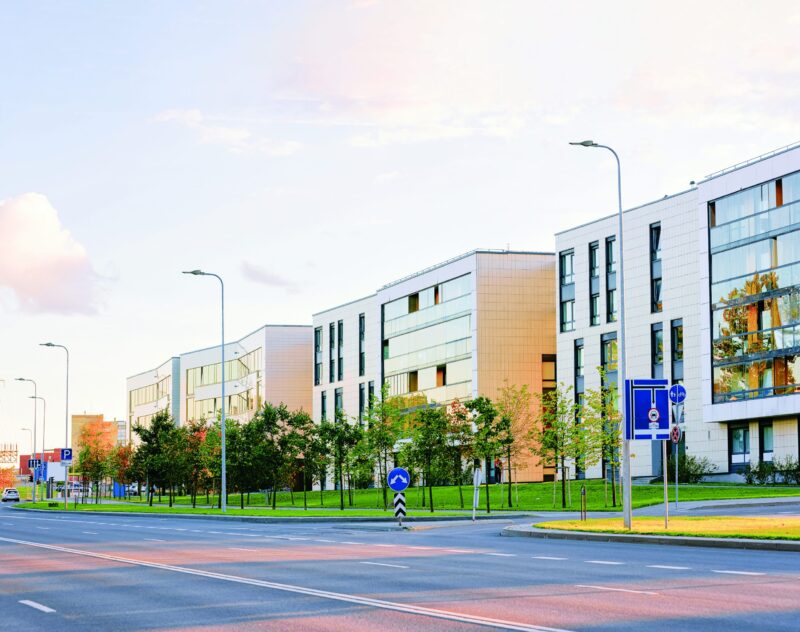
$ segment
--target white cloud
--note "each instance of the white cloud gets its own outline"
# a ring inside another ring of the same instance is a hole
[[[0,284],[13,292],[22,310],[31,313],[53,312],[67,314],[91,314],[97,311],[97,285],[99,278],[92,267],[85,249],[61,224],[56,210],[43,194],[28,193],[17,197],[0,201],[0,234],[3,238],[3,246],[0,250]]]
[[[249,128],[239,125],[230,125],[215,118],[206,116],[198,109],[170,109],[157,114],[152,120],[159,123],[175,123],[193,130],[197,135],[199,142],[203,144],[220,145],[233,152],[240,152],[251,151],[262,152],[272,156],[287,156],[297,152],[301,147],[300,143],[293,141],[276,141],[254,133]]]
[[[297,291],[296,285],[291,281],[252,263],[247,261],[242,261],[241,266],[241,270],[244,277],[249,280],[266,286],[284,289],[292,293]]]

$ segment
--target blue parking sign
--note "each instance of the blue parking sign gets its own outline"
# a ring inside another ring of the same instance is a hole
[[[626,380],[625,401],[625,416],[626,438],[636,440],[669,440],[670,421],[669,416],[668,380],[660,379],[633,379]]]
[[[70,448],[64,448],[60,450],[60,461],[64,462],[65,461],[72,461],[72,449]]]

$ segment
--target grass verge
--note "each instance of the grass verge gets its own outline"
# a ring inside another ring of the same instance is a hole
[[[800,540],[800,517],[748,517],[713,516],[709,517],[682,517],[669,519],[669,529],[664,528],[663,517],[634,517],[631,531],[624,528],[622,518],[611,518],[591,519],[584,522],[578,521],[552,521],[535,524],[537,528],[610,533],[703,537]]]
[[[509,507],[507,485],[489,485],[491,510],[548,511],[562,511],[560,483],[555,490],[555,502],[553,483],[525,483],[512,487],[512,503]],[[679,494],[682,501],[690,501],[800,496],[800,486],[767,487],[763,486],[730,485],[720,486],[700,484],[696,485],[681,485]],[[621,498],[618,494],[616,507],[612,506],[611,488],[601,480],[571,481],[571,504],[566,511],[579,510],[581,484],[586,484],[588,511],[621,511]],[[473,487],[465,485],[461,489],[461,494],[456,486],[434,486],[433,494],[435,510],[461,510],[461,496],[464,500],[464,509],[470,509]],[[345,507],[349,509],[383,510],[381,489],[352,490],[354,504],[350,505],[347,490],[345,494]],[[663,502],[663,485],[637,485],[633,487],[632,502],[634,509]],[[308,492],[308,508],[337,510],[340,502],[339,492],[334,490]],[[277,507],[302,509],[303,503],[302,493],[278,492]],[[429,511],[423,504],[423,488],[410,488],[405,492],[408,510]],[[265,495],[261,493],[244,494],[244,508],[265,508]],[[228,494],[228,508],[240,506],[240,494]],[[197,497],[198,504],[217,504],[217,496],[202,496]],[[485,485],[480,489],[480,509],[486,509]],[[189,496],[180,496],[175,499],[178,504],[191,505]],[[674,500],[674,486],[669,486],[669,497]],[[144,499],[133,497],[131,501],[146,504]],[[388,501],[392,502],[392,492],[388,493]]]
[[[384,518],[393,517],[393,513],[380,510],[324,510],[310,509],[306,511],[301,509],[280,509],[274,510],[253,508],[242,510],[229,506],[226,515],[233,516],[259,516],[279,518],[292,517],[317,517],[338,518],[361,517]],[[68,511],[97,511],[125,513],[189,514],[204,515],[221,515],[220,509],[200,508],[194,508],[183,506],[170,507],[161,505],[150,506],[143,504],[78,504],[77,507],[71,503]],[[28,503],[19,503],[20,508],[40,509],[64,512],[63,502],[56,507],[48,506],[47,502]],[[436,511],[432,516],[458,516],[467,517],[465,513],[457,512]],[[417,512],[416,517],[431,516],[430,512]]]

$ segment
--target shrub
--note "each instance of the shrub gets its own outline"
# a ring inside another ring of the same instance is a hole
[[[775,483],[776,471],[776,466],[771,462],[764,461],[746,464],[744,472],[745,480],[747,484],[752,484],[763,485],[769,482]]]
[[[689,455],[684,455],[679,458],[678,465],[678,479],[680,483],[686,483],[695,484],[701,482],[703,478],[715,472],[719,468],[706,457],[699,458]],[[668,457],[668,478],[672,479],[674,476],[675,464],[673,456]],[[654,480],[661,481],[661,476]]]
[[[773,463],[776,474],[780,476],[782,483],[800,485],[800,461],[790,455],[788,455],[782,459],[775,459]]]

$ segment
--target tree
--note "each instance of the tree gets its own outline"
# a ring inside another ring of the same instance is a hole
[[[619,466],[622,439],[621,416],[618,404],[618,390],[615,383],[608,385],[603,369],[599,369],[601,380],[601,386],[597,389],[587,389],[584,394],[584,404],[580,412],[582,425],[590,429],[594,436],[587,443],[588,448],[585,453],[585,458],[590,459],[588,465],[601,462],[611,467],[612,494],[612,507],[617,505],[617,473]],[[607,476],[604,470],[603,477],[607,485]]]
[[[135,456],[146,475],[148,492],[148,502],[152,507],[153,501],[153,487],[165,488],[169,480],[173,480],[173,474],[171,470],[175,465],[170,462],[171,454],[170,446],[175,428],[174,422],[167,411],[163,410],[155,415],[147,426],[135,425],[133,430],[141,440]]]
[[[127,494],[127,486],[131,483],[135,481],[135,469],[133,465],[133,458],[134,450],[132,446],[128,445],[121,445],[113,448],[111,452],[110,461],[110,473],[113,479],[119,483],[125,486]]]
[[[365,419],[366,425],[365,440],[367,452],[377,464],[383,499],[384,511],[388,509],[388,500],[387,483],[388,469],[393,457],[395,445],[400,435],[401,421],[401,414],[400,403],[397,398],[389,397],[389,388],[388,383],[384,383],[379,398],[373,395],[369,403],[369,407]]]
[[[529,448],[530,434],[533,427],[532,396],[527,385],[517,386],[508,384],[506,379],[504,386],[500,388],[496,403],[497,410],[504,422],[504,426],[501,433],[500,441],[505,450],[508,466],[507,488],[508,500],[508,506],[512,508],[512,489],[511,485],[512,471],[512,458],[516,458],[525,448]]]
[[[530,452],[539,457],[541,464],[560,466],[562,474],[562,508],[566,508],[566,478],[564,474],[567,459],[579,459],[583,448],[576,439],[577,407],[571,387],[560,383],[557,388],[548,390],[538,396],[540,403],[539,413],[532,430]]]
[[[309,473],[313,476],[314,462],[317,457],[315,452],[318,447],[317,440],[317,428],[312,419],[306,412],[301,410],[291,414],[289,421],[290,432],[286,438],[296,464],[302,460],[302,481],[304,509],[307,510],[307,491],[309,484]]]
[[[456,399],[444,408],[447,421],[447,429],[446,438],[450,451],[449,459],[452,466],[452,477],[454,484],[458,486],[461,509],[464,509],[464,499],[462,486],[464,475],[464,462],[472,463],[473,454],[473,436],[470,412],[465,405]]]
[[[466,403],[466,408],[471,412],[476,429],[474,434],[473,447],[475,456],[484,463],[494,459],[500,450],[498,423],[499,419],[497,409],[489,398],[481,396]],[[486,504],[487,514],[491,511],[490,504],[488,474],[484,479],[486,494]]]
[[[349,421],[343,410],[339,409],[335,413],[333,422],[323,421],[320,426],[320,431],[333,456],[335,477],[338,482],[340,493],[340,510],[344,511],[344,471],[347,464],[347,458],[350,451],[357,441],[358,430],[354,430],[354,426]]]
[[[95,501],[99,503],[99,492],[100,482],[111,473],[111,457],[114,446],[114,438],[107,425],[102,422],[90,422],[82,427],[79,440],[81,447],[78,466],[84,477],[93,482],[95,489]]]
[[[192,502],[192,508],[196,507],[197,494],[199,490],[204,488],[207,490],[212,477],[211,470],[211,454],[207,440],[208,430],[204,421],[200,420],[192,420],[186,427],[186,454],[187,482]]]
[[[433,493],[433,484],[439,473],[446,470],[446,459],[448,444],[446,439],[448,426],[448,421],[444,409],[440,407],[425,407],[413,414],[411,443],[407,444],[405,451],[407,458],[421,469],[424,481],[428,489],[428,495],[430,512],[434,512]]]

